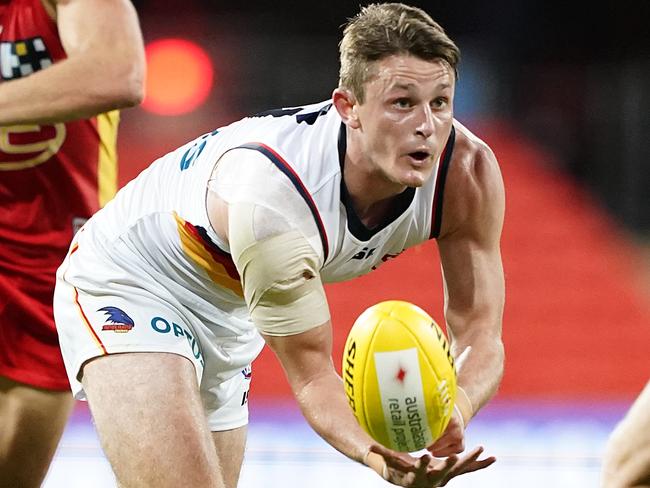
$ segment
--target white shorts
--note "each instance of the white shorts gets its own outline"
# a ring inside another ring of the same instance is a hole
[[[202,310],[201,319],[156,280],[139,268],[136,261],[133,267],[119,263],[99,246],[95,245],[89,232],[81,232],[75,239],[70,252],[57,272],[57,282],[54,297],[54,313],[64,362],[75,399],[86,399],[81,380],[82,366],[90,359],[108,354],[134,352],[164,352],[177,354],[191,361],[195,369],[197,381],[211,431],[217,431],[233,429],[248,424],[247,398],[251,377],[251,363],[263,346],[263,341],[255,331],[242,337],[227,322],[205,322],[206,310]],[[223,312],[212,314],[207,315],[223,318]]]

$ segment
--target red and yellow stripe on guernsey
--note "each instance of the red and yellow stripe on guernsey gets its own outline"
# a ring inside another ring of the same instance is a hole
[[[118,164],[117,159],[117,133],[119,121],[119,110],[114,110],[97,116],[97,130],[99,135],[98,160],[98,173],[97,175],[99,207],[102,207],[113,198],[117,191],[117,186],[118,182],[117,173]]]
[[[80,315],[85,325],[93,339],[96,344],[101,351],[103,355],[107,354],[106,348],[92,327],[79,302],[79,295],[78,291],[76,287],[74,287],[75,296],[74,298],[75,304],[76,304]]]
[[[220,286],[228,289],[240,297],[244,296],[239,275],[230,255],[220,249],[211,241],[204,228],[192,224],[186,221],[174,213],[183,250],[197,265],[204,269],[213,282]]]
[[[77,288],[73,286],[74,292],[74,301],[82,321],[86,327],[94,341],[100,350],[102,355],[106,355],[107,351],[104,345],[91,325],[79,301],[79,294]],[[76,252],[79,246],[76,242],[72,248],[69,254],[71,255]],[[64,277],[65,280],[65,274]]]

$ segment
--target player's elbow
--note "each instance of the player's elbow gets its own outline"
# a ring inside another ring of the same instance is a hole
[[[474,352],[480,355],[481,361],[490,372],[495,384],[496,389],[500,383],[504,373],[505,355],[505,349],[501,337],[496,337],[489,335],[475,341],[473,348],[478,348]]]
[[[478,354],[487,371],[489,371],[493,381],[493,387],[495,393],[498,388],[504,375],[505,356],[505,350],[503,342],[500,336],[496,336],[492,334],[486,334],[476,340],[473,346],[478,349],[474,352]]]
[[[117,91],[117,101],[122,108],[132,107],[138,105],[143,101],[145,94],[145,81],[144,68],[133,66],[124,73],[122,74]]]
[[[133,107],[139,105],[143,101],[145,93],[143,85],[133,84],[125,87],[121,100],[122,107],[125,108]]]
[[[505,350],[503,342],[500,337],[492,341],[494,342],[493,346],[495,361],[495,370],[497,381],[499,385],[503,377],[504,372],[505,360]]]
[[[103,82],[99,99],[103,100],[102,104],[106,106],[110,109],[119,109],[132,107],[138,105],[143,101],[145,93],[145,71],[144,64],[129,58],[125,57],[124,61],[116,62],[111,63],[111,68],[108,72],[103,74]]]
[[[505,359],[505,350],[501,334],[491,329],[487,330],[474,330],[468,329],[462,333],[453,334],[452,347],[452,351],[455,357],[462,362],[464,354],[470,353],[479,357],[481,362],[491,370],[492,374],[500,380],[503,374]]]

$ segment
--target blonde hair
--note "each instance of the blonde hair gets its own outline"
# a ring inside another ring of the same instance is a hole
[[[364,84],[374,73],[374,63],[386,57],[397,54],[409,54],[424,60],[441,59],[451,66],[457,78],[457,67],[460,57],[460,51],[454,42],[448,37],[443,28],[421,9],[399,3],[369,4],[346,23],[340,45],[340,63],[339,86],[350,90],[361,104],[364,100]]]

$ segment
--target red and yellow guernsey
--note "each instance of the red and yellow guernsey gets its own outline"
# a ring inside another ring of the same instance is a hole
[[[30,124],[0,127],[0,271],[34,270],[45,280],[54,282],[54,272],[64,257],[75,230],[115,194],[117,184],[116,137],[119,114],[115,111],[88,119],[56,124]],[[66,57],[55,23],[46,12],[40,0],[0,0],[0,83],[8,83],[48,67]]]

